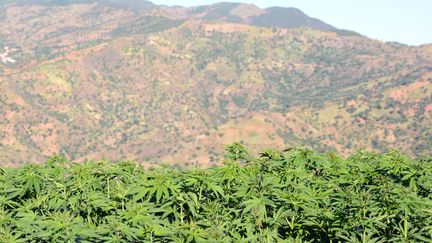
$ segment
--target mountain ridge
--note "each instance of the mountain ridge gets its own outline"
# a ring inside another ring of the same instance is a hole
[[[201,11],[207,12],[203,17],[204,20],[222,20],[237,23],[242,23],[265,27],[279,27],[284,28],[307,27],[321,30],[336,31],[338,29],[318,19],[309,17],[299,9],[290,7],[271,7],[262,9],[252,4],[222,2],[209,5],[205,5],[187,8],[188,7],[177,6],[188,10],[192,13],[196,13],[199,15]],[[2,3],[5,4],[30,5],[55,6],[64,6],[78,4],[91,4],[96,3],[102,6],[116,7],[131,10],[139,11],[166,6],[167,5],[154,5],[151,1],[141,0],[132,1],[110,0],[10,0]],[[255,11],[255,14],[249,15],[250,18],[242,18],[238,13],[245,12]],[[237,13],[231,12],[235,9]],[[349,32],[355,34],[355,32]]]

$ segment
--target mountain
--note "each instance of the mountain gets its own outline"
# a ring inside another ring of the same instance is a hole
[[[215,20],[226,21],[236,23],[241,23],[264,27],[278,27],[285,28],[308,27],[319,30],[336,31],[338,29],[317,19],[308,16],[298,9],[294,8],[288,8],[274,7],[265,9],[261,9],[256,6],[251,4],[233,3],[221,3],[213,5],[194,8],[193,14],[202,14],[204,20]]]
[[[395,43],[383,43],[352,32],[338,29],[292,8],[260,9],[253,5],[224,3],[190,8],[154,5],[146,1],[120,1],[112,0],[59,2],[59,1],[10,1],[0,7],[0,54],[17,62],[0,61],[0,162],[13,164],[29,161],[42,161],[53,154],[61,153],[74,160],[107,158],[112,160],[124,159],[210,165],[221,161],[218,156],[223,144],[241,141],[256,151],[266,147],[286,148],[292,146],[306,146],[321,150],[334,150],[344,154],[363,148],[379,151],[397,149],[416,156],[431,153],[432,137],[432,49],[428,45],[413,47]]]
[[[23,6],[35,5],[46,6],[68,6],[78,4],[95,4],[95,3],[106,6],[118,8],[122,8],[132,10],[139,10],[151,8],[156,6],[154,4],[148,1],[142,0],[125,0],[127,1],[121,0],[3,0],[0,4],[1,5],[13,4]]]
[[[294,8],[289,8],[273,7],[266,9],[265,14],[258,16],[251,21],[251,24],[258,26],[269,27],[275,26],[279,27],[288,28],[305,27],[305,26],[319,30],[334,31],[338,29],[330,25],[325,23],[319,19],[311,18],[298,9]]]

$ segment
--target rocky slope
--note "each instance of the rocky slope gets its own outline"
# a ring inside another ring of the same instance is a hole
[[[131,159],[141,161],[166,161],[187,164],[201,163],[210,164],[221,162],[216,154],[222,150],[222,144],[242,141],[252,148],[306,146],[315,148],[336,150],[343,154],[362,148],[378,150],[398,149],[416,156],[431,153],[432,77],[432,49],[428,46],[412,47],[394,43],[385,43],[369,39],[353,32],[340,30],[319,20],[308,17],[299,10],[278,8],[262,9],[246,4],[220,4],[192,8],[157,6],[145,1],[90,0],[65,2],[25,0],[5,2],[0,8],[0,54],[7,45],[9,57],[17,63],[0,63],[0,163],[20,163],[26,161],[41,161],[52,154],[61,153],[73,159],[81,160],[87,158]]]

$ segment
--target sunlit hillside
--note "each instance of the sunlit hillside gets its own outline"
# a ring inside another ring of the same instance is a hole
[[[432,52],[429,46],[412,47],[395,43],[385,43],[370,39],[353,32],[341,30],[309,17],[294,9],[261,9],[247,4],[221,4],[197,8],[162,7],[143,2],[138,6],[121,5],[118,1],[75,1],[62,4],[46,4],[53,1],[25,1],[15,4],[10,2],[0,5],[0,52],[12,59],[0,64],[0,162],[9,164],[30,161],[42,161],[54,154],[63,154],[71,159],[132,159],[138,161],[163,161],[187,164],[220,164],[222,145],[234,142],[243,142],[256,152],[266,147],[286,148],[296,146],[335,151],[345,155],[362,148],[378,151],[397,149],[413,156],[430,155],[432,142]],[[290,16],[285,22],[271,21],[280,13]]]

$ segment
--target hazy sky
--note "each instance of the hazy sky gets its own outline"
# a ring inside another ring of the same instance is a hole
[[[259,0],[240,0],[232,2],[245,2],[253,3],[261,7],[277,6],[292,7],[298,8],[310,16],[318,18],[336,27],[352,30],[373,38],[386,41],[396,41],[407,44],[416,45],[428,43],[432,43],[432,0]],[[224,1],[206,0],[152,0],[157,4],[191,6],[202,5]],[[226,0],[223,2],[231,2]]]

